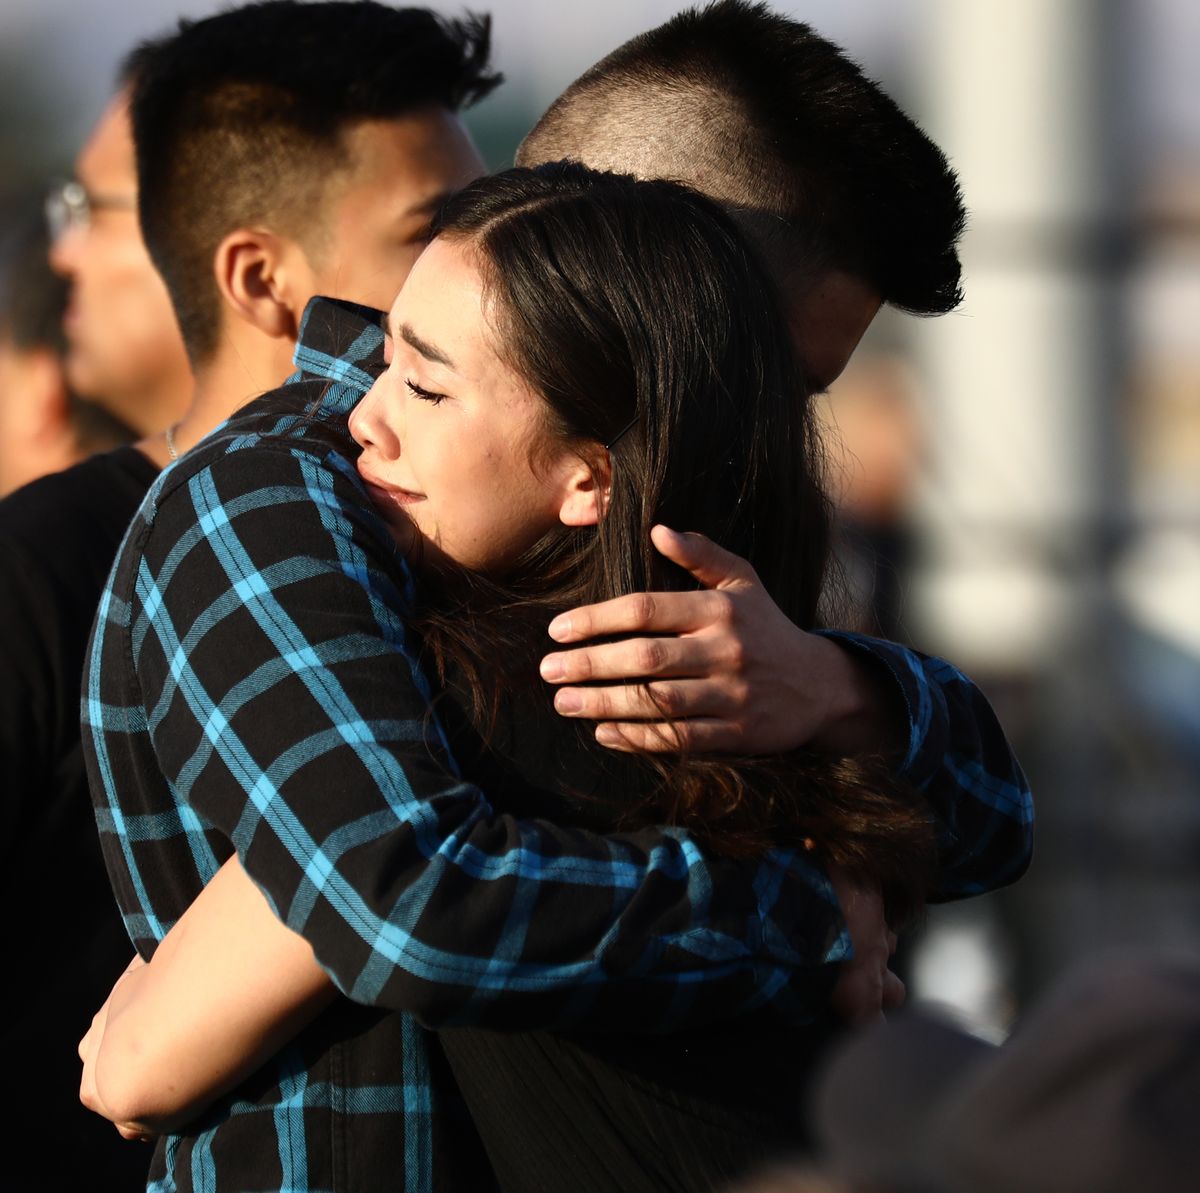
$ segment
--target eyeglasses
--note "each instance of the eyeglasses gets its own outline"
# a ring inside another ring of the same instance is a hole
[[[93,195],[77,180],[67,180],[53,186],[45,197],[44,210],[51,242],[56,241],[69,231],[86,229],[90,224],[93,212],[104,210],[136,210],[136,198],[129,196],[105,196]]]

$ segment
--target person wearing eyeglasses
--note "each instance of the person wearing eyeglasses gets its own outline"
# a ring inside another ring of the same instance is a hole
[[[52,273],[47,262],[47,235],[38,205],[32,200],[24,201],[0,231],[0,498],[40,477],[65,469],[94,453],[109,450],[134,438],[134,432],[96,403],[80,399],[67,384],[64,369],[66,344],[61,330],[66,299],[66,284]]]
[[[114,550],[160,466],[129,441],[162,432],[179,418],[190,397],[192,381],[183,342],[164,286],[145,251],[138,224],[136,172],[125,92],[106,108],[78,157],[74,178],[54,186],[45,200],[46,229],[38,260],[45,284],[58,283],[57,313],[49,317],[61,354],[60,367],[84,417],[108,425],[102,439],[44,419],[40,438],[61,441],[40,466],[6,433],[5,446],[19,452],[24,470],[0,505],[0,770],[5,917],[0,942],[13,970],[37,975],[25,997],[10,999],[0,1030],[0,1049],[19,1080],[16,1109],[7,1116],[9,1135],[35,1154],[54,1146],[65,1185],[120,1191],[144,1187],[148,1158],[95,1127],[76,1102],[77,1065],[69,1025],[86,1026],[93,1000],[103,995],[123,965],[128,938],[110,897],[88,799],[79,739],[79,679],[86,636]],[[31,403],[56,401],[5,378],[4,405],[31,415]],[[17,281],[12,303],[26,315],[36,296],[29,281]]]
[[[192,380],[186,354],[164,283],[153,266],[143,244],[137,217],[137,184],[125,89],[107,107],[78,157],[73,178],[56,186],[47,197],[46,210],[51,239],[50,264],[69,284],[63,327],[68,347],[66,361],[68,380],[79,394],[95,402],[141,436],[162,432],[179,418],[191,397]]]

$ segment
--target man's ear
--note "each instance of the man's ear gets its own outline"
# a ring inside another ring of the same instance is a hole
[[[270,337],[295,340],[298,335],[300,318],[308,292],[301,276],[309,267],[296,243],[264,229],[240,228],[225,236],[214,254],[214,276],[223,301],[238,318]]]
[[[566,491],[559,513],[560,522],[569,526],[596,525],[607,510],[611,494],[611,468],[607,453],[603,453],[591,461],[576,456],[566,476]]]

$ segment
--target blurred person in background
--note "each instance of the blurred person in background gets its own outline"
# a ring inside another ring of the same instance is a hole
[[[62,328],[67,286],[52,273],[47,262],[48,241],[40,209],[16,220],[0,241],[0,498],[40,476],[66,468],[90,455],[133,439],[133,432],[95,403],[80,400],[68,385],[64,372],[65,343]]]
[[[123,924],[109,892],[90,808],[79,738],[78,692],[88,629],[116,548],[158,466],[133,445],[102,451],[22,486],[0,500],[0,773],[4,802],[4,864],[0,890],[18,913],[6,918],[2,945],[15,964],[39,972],[37,995],[21,999],[4,1019],[4,1053],[22,1074],[22,1092],[10,1114],[10,1129],[29,1149],[56,1156],[56,1171],[64,1184],[132,1190],[144,1183],[148,1159],[96,1128],[72,1094],[78,1068],[68,1025],[86,1027],[96,993],[112,985],[128,953]],[[127,426],[134,435],[161,429],[179,414],[191,383],[186,357],[165,290],[146,254],[137,225],[132,142],[124,93],[108,107],[77,161],[78,179],[55,188],[48,199],[52,264],[66,280],[65,368],[68,384],[90,405],[87,423]],[[20,395],[4,392],[0,399],[5,407]]]
[[[114,450],[57,462],[60,470],[25,484],[0,501],[0,788],[4,794],[4,863],[0,891],[21,912],[6,918],[2,945],[14,964],[39,973],[37,996],[22,998],[4,1018],[4,1053],[22,1074],[22,1094],[10,1112],[10,1128],[30,1149],[56,1155],[56,1172],[64,1185],[129,1189],[143,1185],[149,1159],[96,1127],[73,1093],[78,1069],[69,1027],[87,1025],[96,992],[109,988],[127,959],[127,936],[109,890],[90,808],[79,735],[79,687],[87,634],[116,546],[159,467],[123,435]],[[88,424],[127,425],[135,435],[177,417],[191,381],[186,356],[164,288],[144,251],[132,203],[136,190],[130,129],[124,98],[117,99],[105,113],[79,159],[80,181],[56,188],[48,202],[55,263],[70,280],[48,279],[60,296],[66,290],[66,378],[87,400]],[[5,391],[0,397],[7,418],[20,394]]]
[[[809,1162],[764,1172],[727,1193],[1132,1193],[1192,1193],[1200,1166],[1200,1137],[1194,1122],[1200,1099],[1200,961],[1195,950],[1129,950],[1105,952],[1068,968],[1033,1004],[1000,1045],[977,1037],[942,1008],[905,1011],[835,1044],[823,1060],[804,1108],[818,1146]]]
[[[902,578],[911,563],[914,546],[909,510],[924,445],[917,409],[914,379],[900,356],[878,355],[854,359],[833,390],[815,399],[829,455],[829,487],[838,512],[837,550],[850,592],[850,624],[865,633],[902,638]]]
[[[991,1044],[932,1012],[906,1012],[834,1046],[815,1082],[809,1108],[823,1168],[854,1190],[923,1193],[1191,1193],[1200,1170],[1200,1137],[1195,1120],[1200,1098],[1200,958],[1191,950],[1128,950],[1103,953],[1067,970],[1028,1010],[1004,1044]]]
[[[66,371],[71,387],[142,436],[161,432],[181,415],[190,394],[192,381],[184,347],[164,284],[148,257],[138,226],[137,187],[127,89],[124,85],[105,110],[76,160],[75,177],[51,190],[46,206],[51,238],[50,265],[68,283],[63,328],[67,340]]]

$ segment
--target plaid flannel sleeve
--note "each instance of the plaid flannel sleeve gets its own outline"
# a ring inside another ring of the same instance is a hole
[[[159,766],[178,798],[208,831],[229,839],[283,921],[307,938],[340,990],[358,1002],[411,1011],[429,1026],[470,1023],[509,1028],[574,1024],[655,1032],[766,1005],[801,1020],[822,1004],[847,943],[837,903],[823,873],[800,855],[780,850],[753,864],[705,858],[685,833],[668,829],[602,836],[497,814],[481,790],[455,778],[401,619],[404,572],[364,502],[351,464],[283,441],[218,456],[179,485],[165,488],[143,548],[130,623],[133,661]]]
[[[1014,882],[1026,870],[1032,855],[1034,809],[1030,789],[991,707],[977,686],[948,662],[894,643],[837,630],[822,633],[873,662],[887,673],[903,698],[909,721],[909,745],[899,775],[922,791],[938,824],[938,884],[933,898],[950,899],[977,894]]]

